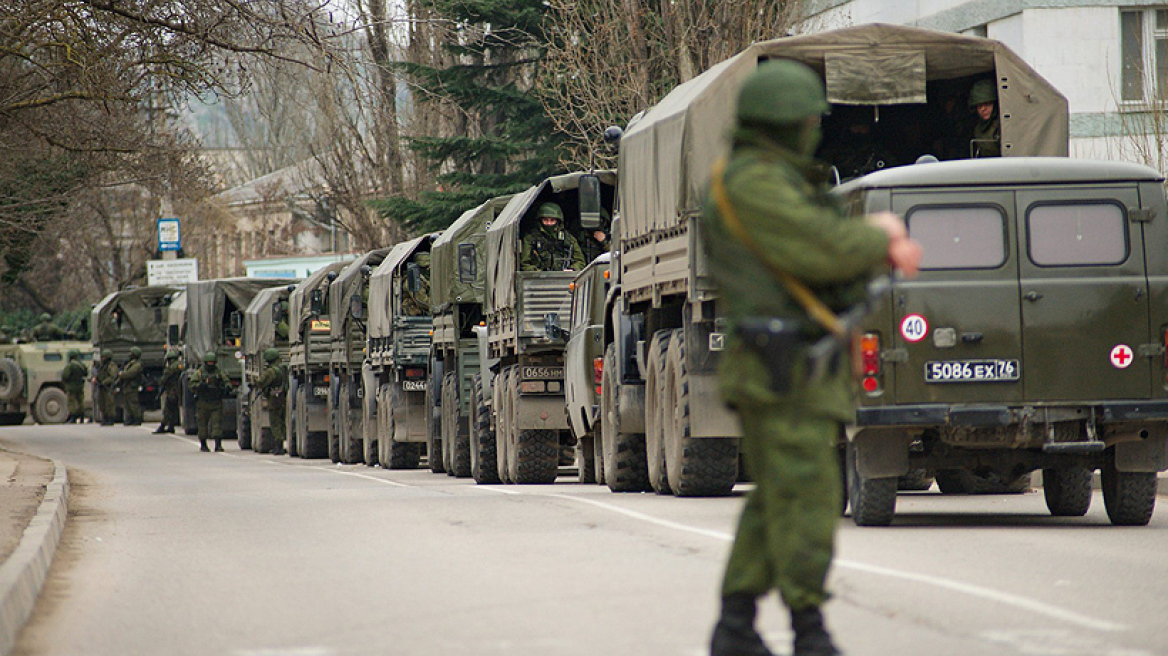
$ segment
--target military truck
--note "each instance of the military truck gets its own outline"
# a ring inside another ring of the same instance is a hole
[[[481,397],[475,412],[489,418],[489,425],[472,430],[472,459],[495,451],[499,478],[506,483],[549,483],[557,477],[562,453],[575,445],[564,410],[564,350],[571,326],[569,285],[577,273],[570,271],[521,271],[522,236],[535,225],[538,206],[553,201],[563,210],[565,228],[576,235],[583,224],[591,229],[600,225],[601,210],[611,212],[617,178],[612,171],[590,173],[577,172],[549,178],[513,197],[487,229],[486,327],[480,340],[484,354],[476,396]]]
[[[69,417],[67,398],[61,378],[61,374],[68,360],[67,353],[74,349],[80,352],[83,363],[89,368],[93,360],[93,347],[88,342],[70,340],[66,341],[43,341],[0,345],[0,425],[20,425],[30,413],[35,422],[42,424],[61,424]],[[87,385],[85,392],[85,409],[93,410],[91,386]]]
[[[1067,100],[1004,45],[992,40],[897,26],[867,25],[757,43],[674,89],[662,101],[634,119],[620,138],[620,217],[615,223],[614,286],[605,323],[606,349],[603,370],[600,441],[606,482],[613,491],[651,489],[684,496],[728,494],[737,478],[737,419],[722,403],[716,388],[716,364],[726,341],[715,289],[708,275],[698,222],[712,165],[727,152],[739,85],[762,61],[774,58],[797,59],[824,76],[832,114],[823,118],[823,143],[817,156],[833,164],[840,179],[933,155],[941,160],[969,156],[973,145],[960,126],[967,115],[969,89],[976,80],[995,80],[1001,119],[1001,150],[1008,157],[1027,155],[1065,156],[1069,150]]]
[[[241,342],[243,331],[243,313],[260,290],[271,287],[283,287],[297,283],[295,279],[273,278],[226,278],[186,283],[185,338],[183,342],[184,370],[182,378],[183,398],[182,426],[187,435],[197,434],[194,396],[188,384],[189,374],[201,366],[205,352],[214,352],[217,356],[217,367],[228,375],[234,387],[238,388],[242,378],[242,361]],[[225,438],[236,438],[237,420],[237,399],[234,394],[224,400],[222,425]],[[245,444],[249,437],[244,435]]]
[[[428,284],[427,275],[417,263],[417,255],[429,252],[437,233],[432,233],[395,245],[369,278],[369,300],[368,341],[369,365],[365,379],[366,421],[376,424],[376,443],[369,439],[363,444],[367,453],[375,452],[382,467],[392,469],[412,469],[418,466],[425,445],[431,469],[441,462],[440,445],[427,444],[425,405],[432,323],[428,309],[412,301]],[[372,438],[371,432],[366,430],[366,438]]]
[[[275,448],[269,423],[266,401],[257,387],[258,379],[267,365],[263,356],[268,347],[279,350],[282,362],[287,364],[290,348],[288,337],[287,309],[288,299],[296,285],[261,289],[244,311],[241,347],[243,370],[243,377],[238,392],[237,432],[241,448],[252,448],[259,453],[269,453]]]
[[[166,345],[168,349],[173,348],[182,349],[185,342],[186,332],[186,288],[180,288],[172,297],[171,301],[167,308],[166,315],[167,326],[166,331]]]
[[[486,229],[510,199],[509,195],[493,199],[465,212],[434,241],[431,247],[431,304],[433,327],[426,402],[427,442],[440,446],[441,460],[431,465],[440,464],[447,474],[459,477],[475,476],[475,480],[497,482],[497,468],[493,454],[486,468],[477,457],[473,462],[480,467],[472,471],[470,428],[474,376],[479,373],[479,350],[474,328],[486,319],[483,310],[486,269]]]
[[[288,454],[304,458],[324,458],[328,456],[328,428],[330,420],[327,413],[327,405],[329,390],[329,367],[331,352],[330,323],[327,315],[329,284],[348,263],[343,261],[333,263],[315,272],[299,283],[289,297],[289,380],[287,418]]]
[[[94,306],[90,314],[91,337],[94,348],[100,349],[103,357],[112,357],[117,363],[125,363],[129,358],[131,348],[137,346],[142,350],[140,360],[143,366],[143,381],[138,393],[141,407],[146,410],[158,410],[161,406],[161,392],[158,383],[165,365],[169,305],[181,288],[170,286],[139,287],[110,293]]]
[[[604,339],[605,304],[609,287],[611,254],[601,254],[577,275],[571,286],[571,335],[566,346],[565,375],[565,402],[569,426],[577,442],[577,466],[581,483],[603,483],[603,460],[601,452],[595,450],[595,436],[600,428],[599,404],[603,357],[605,348]]]
[[[1052,516],[1085,515],[1091,502],[1092,472],[1099,469],[1106,512],[1114,525],[1146,525],[1154,511],[1157,472],[1168,469],[1168,225],[1163,175],[1138,164],[1052,158],[1019,158],[922,164],[873,173],[837,188],[853,212],[893,211],[905,217],[910,235],[924,246],[923,268],[916,280],[897,280],[862,327],[862,404],[845,452],[852,519],[864,526],[889,524],[895,515],[895,480],[912,468],[934,470],[938,481],[994,478],[1008,481],[1041,469],[1045,499]]]
[[[330,354],[328,412],[330,419],[328,434],[329,456],[332,461],[348,463],[375,462],[377,452],[365,453],[364,388],[362,371],[366,358],[367,333],[366,324],[369,277],[389,252],[391,248],[381,248],[369,252],[349,263],[330,284],[328,299],[331,350]],[[375,432],[376,426],[369,426]]]

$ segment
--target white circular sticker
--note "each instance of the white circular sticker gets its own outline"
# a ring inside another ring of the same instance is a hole
[[[1124,344],[1118,344],[1110,351],[1110,360],[1112,365],[1119,369],[1124,369],[1130,366],[1134,358],[1132,350],[1130,347]]]
[[[900,325],[900,329],[902,336],[906,341],[914,343],[918,342],[925,338],[928,332],[928,325],[927,321],[922,315],[916,314],[911,314],[904,317]]]

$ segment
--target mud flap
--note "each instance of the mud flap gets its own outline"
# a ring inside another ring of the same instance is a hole
[[[886,428],[866,428],[859,431],[851,438],[855,449],[857,469],[861,477],[868,479],[886,478],[903,476],[909,472],[909,449],[910,439],[908,433],[902,429]]]
[[[1152,423],[1145,426],[1149,436],[1135,441],[1121,442],[1115,445],[1115,466],[1118,471],[1127,472],[1158,472],[1168,470],[1168,423]]]

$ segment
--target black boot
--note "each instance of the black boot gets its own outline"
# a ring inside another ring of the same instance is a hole
[[[791,628],[795,635],[793,656],[842,656],[841,652],[834,646],[827,630],[824,625],[821,613],[818,607],[814,607],[797,611],[791,610]]]
[[[773,656],[754,627],[756,608],[756,597],[748,593],[735,593],[722,598],[722,614],[713,632],[710,651],[711,656]]]
[[[221,443],[221,439],[217,438],[216,440],[215,438],[215,446],[214,451],[217,452],[223,452],[224,450],[222,447]]]
[[[203,452],[208,452],[210,451],[207,445],[206,439],[200,438],[200,451]]]
[[[165,427],[164,425],[160,425],[152,434],[163,434],[167,432]]]

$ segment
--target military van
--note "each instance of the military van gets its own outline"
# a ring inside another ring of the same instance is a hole
[[[368,453],[377,452],[376,462],[386,469],[412,469],[418,467],[424,447],[432,470],[441,462],[440,445],[427,444],[425,406],[432,324],[428,301],[423,301],[429,286],[429,274],[417,261],[422,253],[428,254],[438,233],[431,233],[400,243],[393,247],[369,278],[368,329],[367,345],[369,365],[365,379],[366,421],[376,427],[376,432],[366,431],[367,440],[364,446]]]
[[[69,417],[67,398],[60,375],[68,361],[68,351],[77,350],[81,355],[82,361],[89,370],[93,361],[93,347],[88,342],[69,340],[65,341],[43,341],[0,345],[0,425],[20,425],[30,413],[34,421],[40,424],[61,424]],[[85,385],[85,409],[90,412],[93,406],[91,385]]]
[[[289,381],[287,415],[288,454],[293,457],[310,458],[324,458],[328,456],[328,430],[330,419],[326,413],[329,390],[329,367],[331,355],[331,335],[328,308],[329,284],[349,262],[343,261],[333,263],[315,272],[299,283],[289,297]]]
[[[161,408],[161,393],[159,382],[165,363],[169,309],[170,303],[181,288],[170,286],[149,286],[110,293],[94,306],[90,314],[91,337],[94,348],[102,350],[102,357],[112,357],[117,363],[125,363],[129,358],[131,348],[138,346],[141,351],[140,361],[143,367],[143,380],[138,392],[141,407],[145,410],[157,410]]]
[[[268,418],[267,403],[257,386],[258,379],[267,365],[263,355],[268,348],[276,348],[280,353],[281,361],[287,365],[290,348],[287,318],[288,299],[295,285],[291,284],[286,286],[267,288],[259,291],[244,311],[241,345],[243,376],[238,392],[237,432],[241,449],[251,448],[260,453],[270,453],[275,447]]]
[[[1104,503],[1113,524],[1146,525],[1154,510],[1157,472],[1168,469],[1168,219],[1163,175],[1142,165],[1053,158],[1007,158],[919,164],[871,174],[837,188],[853,212],[893,211],[905,218],[910,235],[925,248],[921,272],[915,280],[897,280],[862,327],[862,405],[845,451],[852,517],[861,526],[890,524],[895,513],[895,480],[911,468],[934,471],[940,486],[958,490],[980,480],[1011,481],[1040,469],[1047,506],[1054,516],[1083,516],[1091,503],[1092,471],[1100,471]]]
[[[486,270],[486,229],[510,200],[510,195],[492,199],[464,213],[435,240],[431,247],[431,305],[433,320],[433,334],[430,357],[430,382],[427,387],[427,427],[428,443],[441,445],[441,465],[447,474],[457,477],[473,476],[478,482],[497,482],[497,467],[493,452],[487,462],[478,457],[472,458],[470,428],[475,377],[480,371],[480,356],[474,328],[486,320],[483,311]]]
[[[595,434],[600,428],[599,405],[604,346],[604,314],[609,284],[611,254],[602,254],[580,272],[570,286],[572,295],[571,308],[571,335],[568,340],[565,356],[565,405],[569,426],[577,442],[577,465],[581,483],[603,483],[603,455],[595,450]]]
[[[652,490],[684,496],[729,494],[738,478],[738,420],[720,401],[715,370],[726,341],[715,288],[708,274],[699,222],[712,165],[727,152],[739,86],[760,62],[781,57],[801,61],[823,77],[832,112],[822,120],[823,141],[817,156],[832,165],[840,181],[930,155],[940,159],[968,158],[978,150],[970,138],[968,94],[975,81],[994,81],[1001,120],[1001,149],[1006,158],[1029,155],[1066,156],[1069,149],[1067,100],[1003,44],[992,40],[920,29],[876,24],[759,42],[677,87],[660,102],[632,120],[619,140],[620,212],[614,226],[613,292],[605,316],[606,353],[603,361],[600,442],[606,483],[615,491]]]
[[[367,453],[365,449],[364,392],[362,369],[366,359],[367,323],[367,309],[369,289],[369,277],[389,252],[389,247],[373,250],[350,262],[330,284],[328,298],[330,338],[329,392],[327,408],[330,419],[328,434],[329,456],[332,461],[348,463],[376,462],[376,452]],[[370,430],[375,432],[376,426],[369,425]]]

